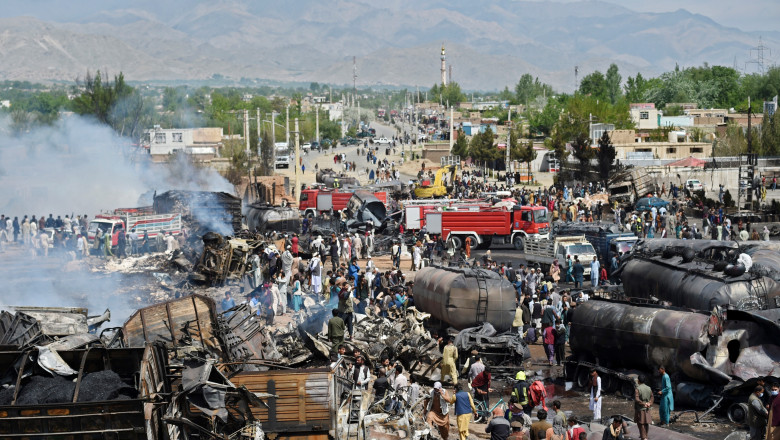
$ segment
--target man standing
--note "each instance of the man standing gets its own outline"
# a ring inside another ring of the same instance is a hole
[[[341,279],[338,292],[338,309],[349,333],[350,339],[353,335],[353,319],[354,307],[351,292],[351,286],[348,285],[347,281],[342,278]]]
[[[646,380],[645,375],[639,375],[638,380],[638,385],[635,390],[635,397],[634,401],[635,411],[635,416],[634,420],[637,425],[639,432],[640,440],[648,440],[648,435],[649,426],[652,422],[652,419],[650,409],[652,407],[654,399],[650,387],[645,384]]]
[[[349,372],[349,376],[352,380],[356,389],[366,390],[369,382],[371,378],[371,375],[368,367],[364,364],[364,360],[362,356],[358,355],[355,363],[351,368]]]
[[[598,260],[596,256],[594,256],[592,261],[590,265],[591,271],[591,277],[592,287],[598,287],[599,278],[600,270],[600,265]]]
[[[572,273],[574,280],[575,288],[581,288],[584,278],[584,268],[579,260],[578,256],[574,256],[574,264],[572,269]]]
[[[770,398],[772,399],[768,418],[768,422],[767,440],[780,440],[780,398],[778,398],[778,394],[780,391],[780,385],[774,382],[771,386]]]
[[[321,261],[316,251],[309,262],[309,269],[311,276],[311,283],[312,291],[315,296],[319,296],[322,286],[322,268]]]
[[[547,411],[543,409],[537,412],[538,421],[532,423],[530,430],[530,440],[544,440],[546,437],[546,431],[553,426],[547,420]]]
[[[441,375],[442,381],[446,380],[445,377],[449,376],[452,383],[457,383],[458,377],[456,367],[456,361],[458,357],[458,353],[456,347],[454,346],[452,338],[449,338],[442,352]]]
[[[472,414],[476,417],[477,411],[470,394],[467,390],[467,385],[464,381],[457,388],[452,402],[455,406],[456,419],[459,435],[459,440],[467,440],[469,436],[469,426]]]
[[[622,416],[616,415],[613,419],[612,423],[606,427],[602,436],[602,440],[624,440],[624,429]]]
[[[331,241],[329,250],[329,254],[331,259],[332,267],[332,272],[336,272],[338,268],[339,258],[339,248],[338,241],[334,233],[331,237]]]
[[[665,373],[665,366],[660,366],[659,371],[662,381],[662,389],[657,393],[660,397],[660,406],[659,410],[661,422],[661,426],[669,425],[670,412],[674,410],[674,403],[671,382],[669,375]]]
[[[755,388],[753,393],[750,394],[748,401],[748,415],[747,420],[750,431],[750,440],[763,440],[766,429],[768,414],[767,409],[764,407],[762,399],[764,395],[764,388],[760,385]]]
[[[601,397],[602,388],[601,387],[601,379],[598,374],[598,373],[595,369],[591,371],[590,397],[589,400],[589,409],[593,411],[593,421],[599,422],[601,418],[601,406],[602,402]]]
[[[346,324],[342,318],[338,316],[338,310],[334,309],[332,311],[332,318],[328,322],[328,339],[332,344],[331,352],[344,342],[344,337],[346,328]]]
[[[472,240],[471,236],[467,236],[464,242],[464,248],[467,260],[468,258],[469,260],[471,253]]]
[[[507,440],[511,432],[510,422],[504,417],[501,408],[496,408],[493,412],[493,416],[485,430],[485,432],[491,434],[491,440]],[[462,436],[461,440],[465,439]]]

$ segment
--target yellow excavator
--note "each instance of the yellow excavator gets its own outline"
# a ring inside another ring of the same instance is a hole
[[[424,186],[420,185],[414,190],[416,198],[421,199],[446,197],[456,177],[458,169],[458,165],[446,165],[437,170],[433,184]]]

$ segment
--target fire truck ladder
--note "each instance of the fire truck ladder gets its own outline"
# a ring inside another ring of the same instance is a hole
[[[487,282],[485,272],[481,269],[475,269],[475,274],[478,290],[478,299],[476,313],[476,320],[479,325],[487,321],[488,292],[487,287]]]

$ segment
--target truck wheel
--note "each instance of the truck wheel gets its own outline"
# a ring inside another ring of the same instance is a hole
[[[775,236],[779,234],[780,234],[780,226],[776,225],[773,225],[770,230],[770,235]]]
[[[729,420],[735,423],[745,423],[747,418],[748,408],[746,403],[734,403],[728,408],[727,413]]]
[[[480,246],[477,241],[476,237],[474,237],[472,236],[471,246],[470,246],[472,251],[477,249]]]
[[[489,249],[492,243],[492,238],[488,238],[484,240],[483,241],[483,242],[476,247],[479,249]]]
[[[634,398],[635,388],[634,384],[629,381],[624,380],[622,381],[621,382],[621,393],[624,398],[632,399]]]
[[[515,249],[518,250],[523,250],[524,252],[524,238],[522,235],[518,235],[513,238],[512,243]]]
[[[455,249],[459,249],[463,248],[463,240],[458,236],[453,236],[452,238]]]

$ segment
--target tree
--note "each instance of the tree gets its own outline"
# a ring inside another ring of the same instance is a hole
[[[469,144],[465,134],[462,129],[458,129],[457,136],[456,140],[455,140],[451,154],[459,156],[464,159],[468,156],[469,152]]]
[[[606,130],[604,132],[597,142],[599,147],[596,156],[598,163],[599,175],[605,186],[608,179],[616,157],[616,151]]]
[[[140,136],[140,127],[139,123],[144,111],[144,101],[138,92],[125,83],[123,73],[115,76],[113,82],[103,83],[102,75],[99,70],[93,77],[88,71],[83,82],[78,80],[76,84],[84,90],[73,100],[71,105],[75,113],[82,115],[90,115],[94,117],[100,122],[110,126],[121,135],[135,137]]]
[[[533,141],[529,139],[522,147],[523,153],[523,160],[527,165],[529,179],[531,175],[531,163],[537,158],[537,153],[533,147]]]
[[[778,155],[780,152],[780,116],[780,112],[776,111],[771,117],[766,114],[764,116],[761,128],[759,148],[759,154],[764,155]]]
[[[472,136],[470,145],[469,154],[473,159],[481,161],[490,162],[501,158],[501,152],[494,146],[493,131],[488,127],[484,132]]]
[[[641,73],[637,73],[636,77],[628,77],[624,87],[626,99],[629,103],[636,103],[643,102],[644,96],[647,91],[649,84],[643,77]]]
[[[535,78],[527,73],[522,75],[515,87],[515,94],[517,103],[522,104],[527,106],[537,97],[545,95],[552,95],[553,93],[552,87],[546,84],[540,82],[538,78]]]
[[[602,73],[598,71],[596,71],[582,78],[579,90],[581,94],[592,96],[599,100],[608,99],[609,93],[606,79]]]
[[[613,63],[610,66],[607,71],[605,80],[607,89],[608,96],[610,101],[613,105],[617,103],[618,99],[622,96],[621,89],[620,85],[622,80],[622,76],[618,73],[618,69],[617,65]]]
[[[586,130],[579,130],[575,135],[571,144],[573,152],[573,155],[579,163],[578,178],[584,182],[589,180],[588,175],[589,175],[590,161],[594,158],[595,154],[594,150],[591,146],[591,141]]]

